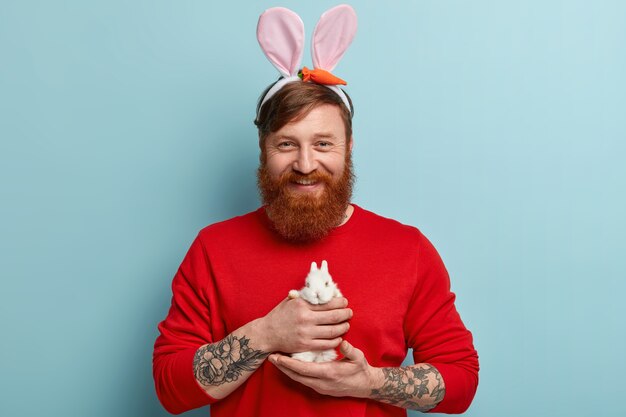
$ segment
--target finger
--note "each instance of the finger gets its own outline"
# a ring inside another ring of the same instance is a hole
[[[334,325],[328,325],[316,326],[311,329],[311,337],[317,339],[334,339],[344,334],[348,331],[350,327],[349,323],[345,322],[340,324]]]
[[[296,372],[289,367],[285,365],[285,360],[292,360],[292,358],[288,356],[281,354],[272,354],[268,357],[268,361],[270,362],[280,370],[289,376],[293,379],[298,381],[304,378],[309,378],[313,379],[313,378]]]
[[[328,372],[328,363],[323,363],[303,362],[287,356],[281,355],[279,356],[274,356],[271,361],[278,367],[294,373],[301,377],[308,377],[306,378],[316,379],[324,377]]]
[[[323,311],[337,309],[341,309],[347,307],[348,303],[347,299],[343,297],[333,297],[328,303],[319,305],[313,305],[309,304],[309,309],[316,311]]]
[[[316,339],[312,340],[307,348],[309,350],[323,350],[334,349],[341,344],[342,338],[339,337],[334,339]]]
[[[364,358],[363,352],[352,345],[348,341],[344,340],[340,345],[340,351],[343,356],[349,360],[354,361],[358,361]]]
[[[309,387],[314,388],[319,384],[319,379],[305,376],[303,376],[283,366],[279,365],[275,365],[278,369],[286,375],[293,380]]]
[[[318,311],[312,314],[314,324],[324,325],[329,324],[336,324],[344,322],[352,318],[353,314],[352,309],[346,308],[340,309],[335,309],[327,311]]]

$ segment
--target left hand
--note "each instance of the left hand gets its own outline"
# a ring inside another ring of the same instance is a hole
[[[343,360],[321,363],[303,362],[281,354],[271,354],[268,359],[280,370],[292,379],[305,385],[322,394],[338,397],[348,396],[364,398],[369,396],[379,376],[376,368],[369,365],[362,351],[356,348],[345,340],[340,343],[340,351],[344,356]]]

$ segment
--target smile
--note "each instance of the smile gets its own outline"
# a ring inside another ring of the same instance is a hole
[[[313,180],[303,179],[298,180],[294,181],[296,184],[303,185],[315,185],[317,182]]]
[[[321,182],[309,179],[301,179],[290,182],[290,189],[296,192],[311,193],[315,193],[319,191],[323,186],[323,182]]]

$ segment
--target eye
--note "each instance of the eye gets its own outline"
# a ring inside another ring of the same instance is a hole
[[[289,148],[293,146],[293,143],[288,141],[282,141],[277,144],[277,146],[278,148],[283,149]]]
[[[325,284],[326,287],[330,286],[329,285],[329,281],[326,281]]]
[[[308,288],[310,287],[310,286],[308,282],[304,285]]]
[[[324,141],[320,141],[322,142],[318,142],[317,145],[318,147],[324,149],[329,148],[333,145],[332,144],[331,142]]]

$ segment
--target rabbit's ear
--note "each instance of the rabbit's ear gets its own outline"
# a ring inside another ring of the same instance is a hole
[[[323,260],[321,266],[321,270],[324,272],[328,273],[328,265],[326,260]]]
[[[259,18],[257,29],[257,39],[265,55],[284,77],[297,75],[301,63],[304,46],[304,25],[300,17],[294,12],[286,8],[280,7],[267,9]]]
[[[340,5],[326,11],[321,17],[315,28],[312,40],[311,50],[314,67],[328,71],[332,71],[344,54],[351,43],[355,35],[357,27],[357,18],[354,9],[348,5]]]
[[[311,264],[311,267],[310,271],[313,272],[318,270],[317,265],[315,261],[314,260]]]

